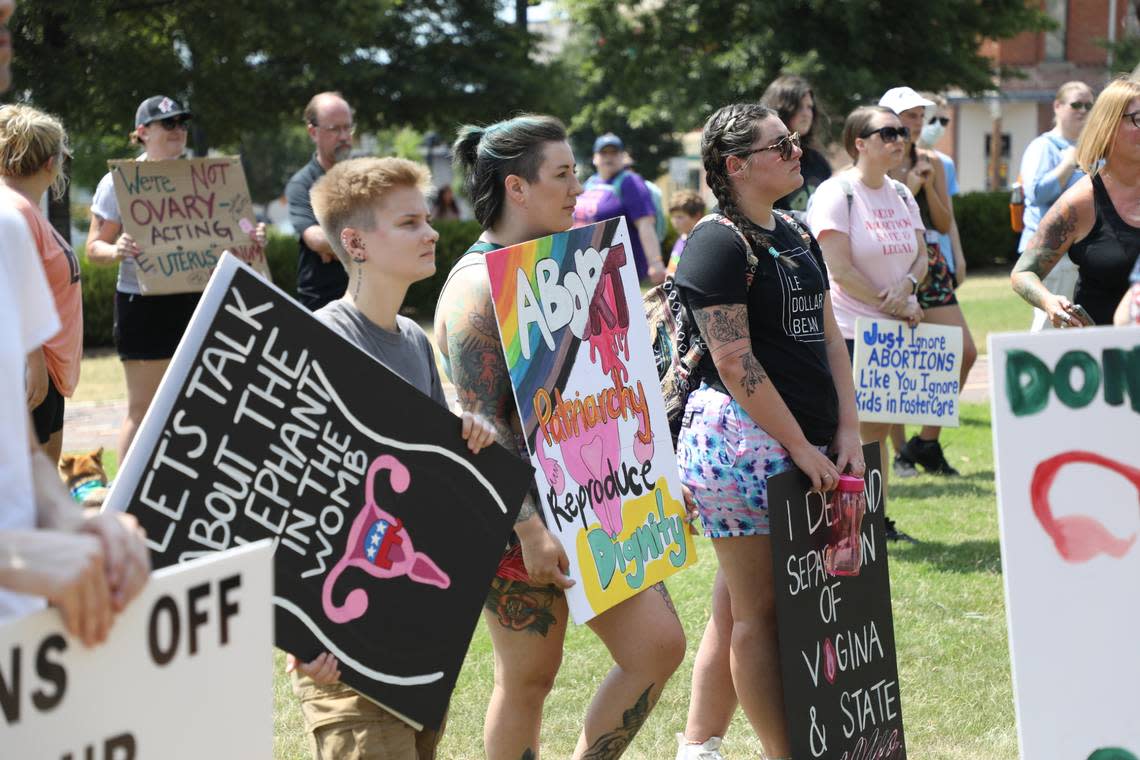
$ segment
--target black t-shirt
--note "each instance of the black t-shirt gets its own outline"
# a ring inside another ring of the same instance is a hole
[[[778,218],[772,247],[780,254],[778,260],[766,251],[757,251],[758,267],[750,290],[746,283],[747,268],[745,242],[730,228],[716,223],[704,223],[690,235],[675,278],[683,304],[690,310],[726,304],[747,304],[753,353],[799,424],[807,440],[817,446],[830,444],[838,424],[838,402],[826,352],[824,329],[824,293],[830,288],[822,252],[813,237],[807,249],[801,236]],[[711,386],[728,394],[710,355],[706,354],[699,365],[702,379]]]
[[[1130,275],[1137,262],[1140,249],[1140,228],[1133,227],[1121,218],[1106,190],[1101,177],[1097,175],[1092,179],[1096,217],[1092,228],[1086,237],[1072,245],[1069,252],[1072,262],[1080,268],[1073,301],[1084,307],[1097,325],[1112,325],[1115,310],[1129,286]]]
[[[324,263],[318,254],[306,245],[303,238],[304,230],[318,223],[312,209],[309,193],[312,186],[326,172],[314,156],[311,161],[292,176],[285,189],[291,222],[299,238],[299,250],[297,274],[297,291],[303,303],[314,312],[325,304],[342,297],[347,289],[348,275],[343,265],[335,258],[330,263]]]
[[[812,148],[805,148],[800,160],[801,164],[800,169],[803,180],[803,184],[800,188],[778,200],[774,205],[779,209],[799,211],[806,211],[809,198],[821,184],[832,176],[832,169],[825,156]]]

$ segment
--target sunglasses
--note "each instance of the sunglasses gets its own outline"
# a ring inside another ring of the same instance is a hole
[[[935,116],[930,119],[929,124],[940,123],[943,127],[947,127],[951,121],[950,117],[945,117]]]
[[[1091,111],[1093,104],[1092,102],[1082,101],[1075,101],[1068,104],[1072,110],[1078,110]]]
[[[899,139],[908,140],[910,136],[910,130],[906,127],[887,126],[877,129],[870,130],[859,136],[864,140],[878,134],[884,143],[892,143]]]
[[[149,124],[160,124],[165,131],[172,131],[176,129],[188,129],[189,123],[191,119],[187,116],[179,116],[175,117],[171,117],[155,121]]]
[[[800,148],[800,137],[797,131],[788,134],[774,144],[760,148],[754,149],[742,155],[746,157],[759,152],[773,150],[778,151],[779,157],[782,161],[789,161],[794,157],[795,151]]]
[[[331,134],[346,134],[351,137],[355,134],[356,128],[355,124],[339,125],[321,125],[314,123],[310,123],[311,126],[321,131],[327,132]]]
[[[1140,111],[1135,111],[1133,112],[1122,114],[1122,118],[1129,118],[1131,121],[1134,127],[1140,128],[1140,121],[1138,121],[1138,117],[1140,117]]]

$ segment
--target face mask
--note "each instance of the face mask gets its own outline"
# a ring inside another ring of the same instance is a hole
[[[945,129],[940,122],[936,121],[933,123],[929,123],[924,126],[921,132],[920,141],[925,145],[929,146],[935,144],[943,136]]]

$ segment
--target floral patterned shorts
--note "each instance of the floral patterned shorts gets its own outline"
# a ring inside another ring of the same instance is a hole
[[[688,398],[678,443],[678,456],[682,482],[691,490],[704,526],[704,534],[711,538],[721,538],[770,534],[766,478],[795,467],[787,450],[757,425],[731,396],[703,384]]]

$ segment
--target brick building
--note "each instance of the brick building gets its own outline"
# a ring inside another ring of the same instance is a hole
[[[1023,34],[1010,39],[984,42],[982,51],[1002,65],[1016,67],[1024,77],[1001,79],[996,93],[978,98],[952,92],[947,95],[955,115],[938,148],[956,159],[962,192],[1009,187],[1017,175],[1022,154],[1031,139],[1053,127],[1052,103],[1058,86],[1070,80],[1085,81],[1097,93],[1117,72],[1103,41],[1113,41],[1137,32],[1136,14],[1129,0],[1043,0],[1043,8],[1059,25],[1054,31]],[[991,151],[994,142],[1000,142],[996,166]]]

